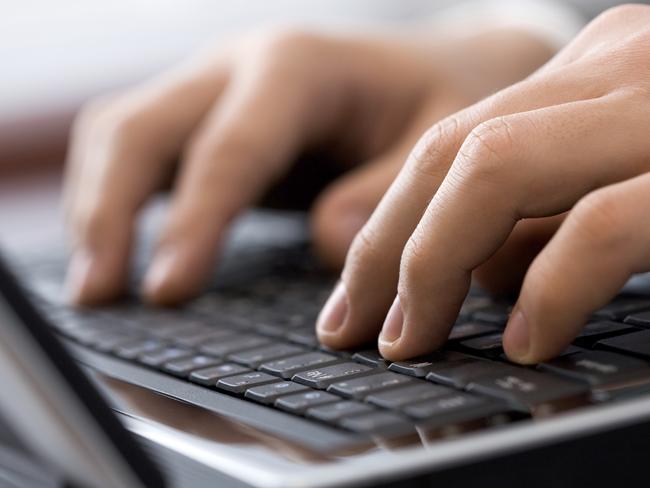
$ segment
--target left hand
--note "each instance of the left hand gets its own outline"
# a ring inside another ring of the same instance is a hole
[[[509,358],[522,363],[536,363],[560,353],[578,333],[592,312],[607,303],[633,273],[650,269],[650,6],[633,5],[611,9],[592,22],[576,39],[533,76],[439,122],[420,139],[404,168],[352,245],[339,284],[322,311],[318,325],[319,339],[328,346],[342,348],[357,345],[379,336],[379,350],[387,359],[400,360],[429,352],[444,343],[470,285],[472,273],[494,290],[516,285],[525,274],[519,298],[505,330],[504,347]]]

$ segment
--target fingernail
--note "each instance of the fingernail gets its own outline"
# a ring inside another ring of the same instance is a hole
[[[92,272],[94,259],[91,252],[82,249],[74,252],[70,261],[66,278],[65,291],[68,300],[73,303],[81,303],[87,294],[89,289],[93,286],[94,273]]]
[[[145,276],[143,286],[146,294],[155,294],[167,284],[176,265],[177,257],[177,253],[172,249],[167,249],[157,252]]]
[[[383,325],[379,339],[380,342],[386,345],[390,345],[399,339],[402,333],[404,320],[404,316],[399,297],[396,297],[387,315]]]
[[[520,309],[516,306],[511,316],[507,325],[507,329],[508,353],[511,358],[517,360],[522,360],[527,356],[530,348],[530,331],[526,318]]]
[[[345,284],[341,281],[339,281],[320,313],[317,322],[317,330],[322,333],[327,334],[331,334],[337,331],[344,323],[346,319],[348,311],[348,299]]]

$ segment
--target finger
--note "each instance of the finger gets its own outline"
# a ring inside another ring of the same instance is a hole
[[[641,129],[643,117],[627,97],[609,96],[600,99],[570,103],[494,119],[477,127],[463,144],[449,172],[404,249],[401,265],[398,295],[385,321],[380,338],[380,349],[387,358],[396,359],[418,355],[439,346],[445,339],[468,289],[471,272],[495,253],[505,241],[519,219],[552,215],[568,210],[581,197],[593,188],[633,176],[647,169],[646,148],[639,147],[638,141],[645,140]]]
[[[527,270],[533,260],[553,236],[565,218],[565,213],[551,217],[528,219],[523,219],[517,223],[504,244],[484,263],[474,270],[472,277],[482,288],[494,296],[502,296],[515,295],[519,290]]]
[[[310,111],[318,97],[312,91],[316,86],[312,83],[295,83],[293,70],[285,70],[281,62],[270,61],[235,74],[220,103],[205,117],[185,151],[185,155],[167,222],[160,237],[156,253],[145,278],[144,293],[148,300],[161,304],[176,304],[194,295],[212,271],[212,265],[224,230],[237,213],[257,199],[268,186],[281,176],[303,145],[310,143],[313,126]]]
[[[78,134],[79,141],[74,142],[66,199],[70,208],[73,255],[68,277],[68,287],[73,303],[88,305],[110,300],[121,292],[127,277],[134,216],[144,201],[159,185],[171,168],[171,164],[183,141],[218,93],[225,82],[224,73],[220,72],[214,76],[204,76],[198,72],[184,69],[142,86],[112,103],[110,107],[87,119]]]
[[[340,284],[320,314],[319,325],[335,332],[322,339],[328,346],[343,348],[358,345],[360,340],[369,340],[376,336],[395,296],[398,281],[399,265],[402,249],[418,223],[432,196],[445,176],[464,139],[471,130],[483,121],[499,115],[534,109],[575,99],[586,98],[594,94],[588,89],[576,94],[575,73],[568,72],[557,78],[520,83],[451,116],[443,118],[449,111],[428,107],[428,114],[439,115],[433,119],[439,121],[421,137],[410,154],[405,166],[387,192],[368,222],[356,236],[350,248],[342,274]],[[346,309],[345,315],[332,311]]]
[[[578,334],[592,312],[604,305],[614,297],[632,274],[650,270],[650,173],[603,188],[588,195],[578,202],[556,235],[533,263],[526,277],[518,300],[504,334],[504,348],[510,358],[521,363],[535,363],[549,359],[563,351]]]

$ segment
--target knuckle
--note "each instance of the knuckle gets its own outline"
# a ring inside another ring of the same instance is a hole
[[[281,27],[276,27],[262,32],[256,36],[255,44],[260,55],[266,58],[275,60],[280,59],[292,59],[305,53],[311,53],[314,48],[320,41],[320,37],[315,33],[305,28],[298,26],[285,26]]]
[[[347,256],[343,273],[347,277],[354,276],[359,274],[364,275],[363,269],[376,269],[385,261],[385,257],[380,246],[378,237],[371,227],[366,225],[357,233],[351,245]]]
[[[78,238],[86,242],[92,239],[101,239],[101,236],[105,236],[108,230],[111,226],[114,219],[113,213],[109,207],[98,202],[88,208],[80,209],[74,212],[72,222],[73,228]]]
[[[406,291],[414,287],[418,288],[420,283],[425,283],[430,275],[430,264],[424,237],[416,231],[411,235],[402,252],[400,264],[400,285]]]
[[[472,178],[491,181],[501,178],[501,175],[510,171],[510,164],[514,160],[512,156],[516,150],[516,144],[511,123],[504,117],[498,117],[482,123],[473,129],[464,141],[453,164],[454,171],[465,178]]]
[[[616,198],[612,193],[606,190],[597,190],[581,199],[574,207],[568,218],[568,224],[573,231],[591,244],[607,248],[617,248],[625,244],[629,237],[625,228],[626,224],[625,212],[620,203],[620,199]]]
[[[407,170],[414,174],[415,178],[424,177],[428,179],[441,179],[446,172],[453,153],[457,148],[458,142],[460,139],[460,122],[456,116],[450,116],[435,124],[424,133],[415,146],[406,165]]]

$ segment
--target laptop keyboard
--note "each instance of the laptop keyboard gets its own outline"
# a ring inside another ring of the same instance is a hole
[[[390,362],[384,359],[372,345],[353,351],[333,351],[318,345],[313,322],[334,281],[318,269],[305,246],[299,250],[280,249],[266,254],[271,266],[241,283],[230,285],[225,277],[222,284],[182,309],[166,310],[148,308],[134,301],[91,311],[74,311],[60,301],[62,263],[33,262],[22,268],[37,305],[45,312],[60,335],[84,347],[180,379],[222,395],[230,395],[341,430],[372,436],[389,437],[425,432],[438,436],[485,428],[532,417],[540,418],[586,405],[620,400],[650,391],[650,297],[622,296],[596,313],[572,346],[556,359],[534,367],[522,367],[508,362],[500,342],[511,305],[497,302],[475,293],[467,299],[444,349],[410,361]]]

